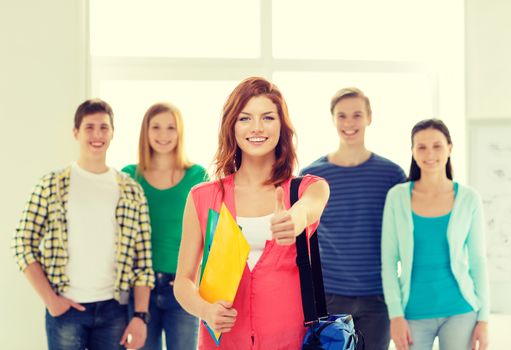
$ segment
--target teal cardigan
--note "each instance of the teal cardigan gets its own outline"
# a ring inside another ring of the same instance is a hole
[[[484,223],[482,204],[480,197],[473,189],[460,184],[453,206],[447,232],[449,247],[451,268],[463,296],[478,314],[478,321],[487,321],[489,314],[489,292],[487,270]],[[413,259],[413,225],[409,182],[394,186],[388,193],[384,209],[382,228],[382,275],[384,295],[390,319],[403,315],[409,298]],[[398,262],[401,267],[401,272],[398,276]]]

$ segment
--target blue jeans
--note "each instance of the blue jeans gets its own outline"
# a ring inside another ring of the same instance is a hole
[[[472,333],[477,321],[477,312],[466,313],[442,318],[434,318],[415,320],[407,320],[410,328],[413,344],[410,348],[412,350],[431,350],[435,339],[438,335],[439,341],[439,346],[440,350],[470,350]]]
[[[151,319],[148,325],[147,338],[143,350],[162,350],[162,332],[165,331],[166,348],[169,350],[197,350],[198,332],[199,322],[197,318],[186,312],[179,304],[175,298],[172,285],[174,280],[175,275],[165,273],[155,272],[155,288],[151,291],[149,309]],[[130,298],[130,316],[134,310],[134,303],[133,298]]]
[[[56,317],[51,316],[46,310],[46,330],[49,350],[104,350],[123,349],[123,347],[119,344],[125,329],[128,323],[128,312],[127,305],[121,305],[116,301],[112,299],[111,300],[81,304],[87,309],[84,311],[79,311],[71,307],[68,311],[61,315]]]
[[[338,314],[343,313],[352,315],[356,330],[360,330],[363,336],[366,350],[387,350],[390,342],[390,321],[388,317],[387,308],[383,296],[369,296],[353,297],[330,294],[326,293],[327,311],[331,314]]]

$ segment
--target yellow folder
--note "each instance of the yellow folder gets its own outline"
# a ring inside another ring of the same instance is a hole
[[[245,267],[250,249],[249,245],[236,222],[227,208],[224,203],[222,204],[219,216],[207,261],[199,288],[200,295],[207,301],[213,303],[221,300],[233,302]],[[216,342],[219,338],[220,334],[213,334]]]

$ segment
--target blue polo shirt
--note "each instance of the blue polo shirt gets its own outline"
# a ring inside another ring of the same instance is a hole
[[[339,166],[329,162],[326,156],[320,158],[302,170],[300,174],[310,174],[322,177],[327,181],[330,187],[330,198],[322,215],[318,233],[325,289],[327,293],[345,296],[370,296],[383,294],[381,275],[381,229],[383,209],[387,192],[393,186],[406,180],[404,172],[398,165],[385,158],[373,153],[367,161],[359,165],[351,167]]]

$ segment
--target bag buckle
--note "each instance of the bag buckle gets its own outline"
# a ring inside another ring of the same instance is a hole
[[[304,321],[304,327],[312,327],[314,324],[319,323],[319,319],[315,320],[309,321]]]

